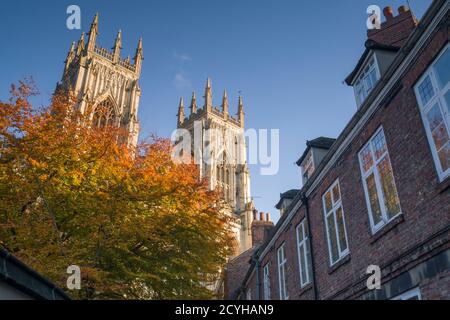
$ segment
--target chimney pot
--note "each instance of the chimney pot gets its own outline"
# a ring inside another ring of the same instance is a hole
[[[258,216],[257,218],[258,212],[255,208],[253,211],[253,220],[257,220]]]
[[[264,212],[260,212],[260,221],[264,221]]]
[[[399,7],[398,10],[399,14],[403,14],[409,11],[409,10],[408,6],[404,5],[403,5]]]
[[[266,221],[270,221],[270,213],[266,213]]]
[[[386,20],[390,20],[394,17],[393,14],[393,10],[391,6],[388,6],[383,9],[383,13],[386,19]]]

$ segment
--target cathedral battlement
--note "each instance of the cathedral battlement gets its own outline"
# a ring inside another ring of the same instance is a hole
[[[99,29],[99,17],[96,13],[87,36],[89,41],[85,42],[85,34],[82,33],[77,45],[73,42],[66,59],[62,79],[57,85],[56,90],[71,94],[77,99],[76,106],[82,113],[88,112],[93,124],[97,126],[114,125],[124,128],[128,133],[129,145],[137,145],[139,130],[138,109],[141,92],[139,84],[143,57],[142,37],[139,39],[133,64],[130,57],[121,58],[122,40],[122,32],[119,30],[112,50],[105,49],[96,43]]]
[[[206,114],[213,116],[234,126],[237,128],[244,128],[244,123],[243,100],[241,96],[239,97],[238,106],[238,111],[236,117],[231,116],[229,112],[229,105],[227,91],[225,90],[223,95],[221,108],[213,106],[211,80],[208,78],[206,83],[203,108],[198,108],[196,96],[195,92],[193,92],[189,108],[190,112],[189,116],[186,116],[184,108],[184,99],[180,98],[177,117],[178,117],[178,128],[191,126],[194,121],[204,118]]]

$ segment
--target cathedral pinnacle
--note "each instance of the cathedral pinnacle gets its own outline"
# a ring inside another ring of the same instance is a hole
[[[183,124],[185,118],[184,105],[184,101],[182,97],[180,99],[178,112],[177,117],[178,115],[178,124],[181,125]]]
[[[98,34],[98,25],[99,15],[97,12],[96,14],[90,28],[89,34],[88,47],[88,51],[90,51],[94,50],[96,41],[96,38]]]
[[[242,126],[244,125],[244,121],[243,100],[242,96],[239,96],[238,107],[238,119]]]
[[[113,56],[113,61],[117,63],[120,59],[120,51],[122,47],[122,34],[121,30],[119,30],[116,38],[114,47],[113,48],[114,51]]]
[[[84,32],[82,32],[79,40],[77,46],[77,50],[76,54],[79,55],[83,52],[85,46],[84,37]]]
[[[227,91],[225,89],[224,91],[222,103],[222,110],[225,117],[228,117],[229,109],[228,99],[227,95]]]
[[[195,90],[192,94],[191,105],[190,104],[191,114],[195,114],[197,111],[196,97]]]
[[[205,101],[205,109],[206,111],[210,111],[212,108],[212,93],[211,82],[210,78],[207,78],[207,81],[205,91],[205,97],[204,95]]]
[[[140,74],[143,57],[143,52],[142,37],[140,37],[136,51],[134,59],[135,63],[135,72],[138,74]]]

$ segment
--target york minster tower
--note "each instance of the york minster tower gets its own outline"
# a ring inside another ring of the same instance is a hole
[[[114,46],[111,50],[100,47],[96,42],[98,34],[98,13],[91,24],[87,42],[83,32],[77,45],[73,42],[67,57],[61,82],[57,86],[57,91],[61,90],[72,95],[76,98],[76,106],[83,114],[87,110],[92,110],[92,120],[94,125],[114,124],[123,128],[128,132],[128,143],[136,146],[140,127],[137,116],[141,91],[139,86],[139,82],[143,57],[142,39],[139,40],[135,55],[132,63],[130,57],[125,59],[121,58],[122,38],[121,30],[117,35]]]
[[[244,136],[244,113],[243,98],[239,96],[237,114],[236,118],[230,114],[227,92],[224,91],[221,108],[213,106],[211,80],[208,78],[205,90],[203,106],[199,108],[195,92],[193,92],[189,108],[191,112],[186,116],[183,97],[179,100],[177,128],[189,131],[193,147],[192,152],[197,161],[201,177],[206,177],[211,189],[219,188],[228,207],[227,212],[234,219],[238,252],[242,252],[252,247],[251,225],[253,218],[254,205],[250,195],[250,178],[246,158],[246,148]],[[194,155],[199,155],[198,160]]]

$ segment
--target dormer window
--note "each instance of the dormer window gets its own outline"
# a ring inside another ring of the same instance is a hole
[[[366,99],[370,94],[377,84],[379,80],[387,71],[394,59],[400,48],[395,46],[379,43],[369,38],[365,43],[366,48],[352,72],[347,77],[345,80],[346,84],[353,87],[356,101],[358,108],[362,105]]]
[[[303,163],[302,167],[303,179],[303,183],[305,183],[312,175],[315,169],[313,158],[313,149],[311,149],[308,154]]]
[[[360,73],[356,80],[354,84],[354,88],[357,105],[360,106],[371,92],[375,86],[380,77],[380,74],[377,63],[376,56],[373,54],[365,66]]]
[[[324,157],[332,145],[334,143],[335,139],[323,137],[320,137],[306,142],[307,147],[300,158],[296,163],[301,169],[302,181],[303,185],[310,179]]]

